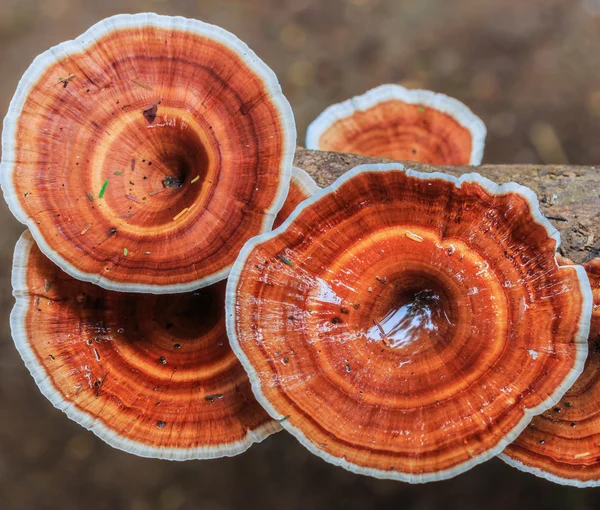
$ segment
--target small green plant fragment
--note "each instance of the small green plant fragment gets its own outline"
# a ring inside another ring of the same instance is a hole
[[[291,267],[293,267],[293,263],[283,255],[282,254],[278,254],[278,257],[282,262]]]
[[[99,198],[103,198],[104,195],[109,182],[108,179],[106,179],[100,191],[98,196]]]

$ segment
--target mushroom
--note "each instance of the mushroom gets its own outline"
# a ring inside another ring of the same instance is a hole
[[[315,193],[320,189],[311,176],[305,171],[297,167],[293,167],[292,177],[288,194],[286,201],[276,217],[273,228],[280,226],[294,210],[298,204]]]
[[[59,409],[114,447],[142,456],[181,460],[230,456],[243,452],[254,443],[281,429],[279,423],[268,416],[253,395],[247,375],[232,351],[226,333],[224,299],[226,282],[220,282],[193,292],[174,295],[132,294],[111,291],[72,278],[43,255],[27,230],[16,245],[13,268],[13,290],[16,301],[11,317],[11,328],[14,341],[24,361],[44,395]],[[306,199],[317,184],[303,171],[295,168],[292,190],[282,209],[291,210],[290,203]]]
[[[114,447],[142,456],[179,460],[230,456],[243,452],[252,444],[279,430],[279,425],[266,414],[253,396],[247,376],[231,350],[226,335],[224,317],[225,282],[220,282],[191,293],[173,295],[133,294],[112,291],[72,278],[42,254],[27,230],[18,242],[14,256],[13,285],[16,304],[11,316],[11,327],[14,341],[24,361],[42,392],[58,409]]]
[[[591,282],[594,298],[594,305],[588,342],[589,353],[585,366],[584,372],[558,403],[543,414],[535,417],[527,428],[501,453],[500,458],[509,464],[523,471],[529,472],[557,483],[581,487],[600,486],[600,290],[600,257],[583,265]],[[544,352],[534,354],[543,356]],[[564,263],[573,263],[565,259]]]
[[[7,204],[18,220],[26,224],[43,253],[73,277],[117,291],[165,293],[190,291],[224,279],[246,239],[269,229],[287,194],[295,148],[295,129],[292,109],[283,95],[275,74],[241,41],[223,29],[196,20],[152,14],[117,15],[99,22],[78,38],[50,49],[35,59],[20,82],[4,122],[1,182]]]
[[[358,154],[400,160],[407,160],[440,165],[479,165],[482,161],[486,131],[484,123],[464,104],[445,95],[424,90],[410,90],[398,85],[389,84],[377,87],[361,95],[329,107],[309,125],[306,136],[306,147],[310,149]]]
[[[227,329],[232,348],[249,374],[255,396],[268,412],[312,452],[330,462],[357,473],[412,482],[423,482],[451,477],[501,452],[526,426],[534,415],[555,404],[581,373],[587,352],[587,338],[592,304],[589,283],[582,267],[559,267],[554,256],[561,237],[540,211],[533,191],[513,183],[498,185],[474,173],[457,178],[441,173],[428,174],[407,170],[400,164],[359,166],[301,204],[277,230],[255,237],[246,244],[233,267],[227,285]]]

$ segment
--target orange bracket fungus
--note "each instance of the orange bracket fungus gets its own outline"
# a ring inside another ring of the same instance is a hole
[[[267,415],[254,398],[247,376],[230,348],[226,334],[224,316],[225,282],[219,282],[194,292],[174,295],[132,294],[112,291],[72,278],[42,254],[27,230],[18,242],[14,257],[13,285],[16,304],[11,317],[11,329],[16,346],[42,392],[56,407],[114,447],[142,456],[181,460],[235,455],[280,429],[279,425]]]
[[[497,185],[475,173],[456,178],[442,173],[425,174],[405,169],[399,164],[359,166],[302,203],[279,228],[248,241],[233,267],[227,285],[227,329],[232,348],[248,372],[255,396],[268,412],[311,451],[330,462],[358,473],[413,482],[423,482],[451,477],[501,452],[526,426],[532,418],[557,402],[582,372],[586,355],[592,302],[589,282],[582,266],[559,267],[555,257],[560,234],[541,214],[534,192],[515,183]]]
[[[508,446],[500,456],[504,461],[517,468],[558,483],[581,487],[600,486],[600,258],[584,264],[591,282],[594,299],[594,308],[588,342],[589,355],[586,361],[584,372],[564,396],[560,402],[541,415],[534,418],[530,424],[513,443]]]
[[[445,95],[424,90],[410,90],[398,85],[387,84],[377,87],[361,95],[329,107],[312,122],[308,129],[306,137],[306,147],[310,149],[341,152],[442,165],[479,165],[482,161],[486,131],[485,125],[466,105]]]
[[[276,421],[271,419],[255,399],[246,373],[230,348],[225,325],[225,281],[192,292],[173,295],[131,294],[111,291],[72,278],[45,257],[26,231],[16,246],[13,269],[13,286],[16,303],[11,316],[11,329],[16,346],[42,392],[57,408],[113,446],[139,455],[180,460],[234,455],[282,428]],[[285,211],[308,196],[317,186],[305,172],[295,168],[290,195],[284,205]]]
[[[26,224],[43,253],[73,277],[118,291],[164,293],[189,291],[224,279],[246,239],[270,229],[288,191],[296,138],[293,114],[274,73],[238,38],[223,29],[195,20],[151,14],[118,15],[102,21],[74,40],[63,43],[37,57],[21,79],[4,122],[1,182],[7,203],[18,220]]]
[[[292,177],[288,194],[285,202],[278,214],[273,225],[276,228],[281,225],[294,210],[298,204],[315,193],[320,189],[311,176],[303,170],[297,167],[293,167]]]

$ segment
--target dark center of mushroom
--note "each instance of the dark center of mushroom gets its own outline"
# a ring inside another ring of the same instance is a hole
[[[94,293],[107,298],[95,304],[91,298],[86,300],[91,306],[86,306],[86,327],[100,343],[105,341],[103,334],[109,341],[98,352],[103,356],[108,356],[108,350],[113,349],[119,357],[127,360],[137,371],[146,373],[148,377],[155,377],[170,381],[175,372],[183,379],[185,371],[198,375],[199,367],[223,367],[235,358],[228,344],[225,323],[225,280],[197,291],[173,295],[160,295],[130,294],[101,291]],[[76,299],[73,304],[78,314],[85,308]],[[106,303],[100,310],[101,303]]]
[[[224,333],[224,295],[225,285],[223,281],[219,283],[193,292],[174,296],[163,295],[157,297],[153,313],[156,325],[173,339],[174,343],[185,344],[186,341],[196,341],[214,331]]]
[[[416,352],[441,342],[447,343],[453,335],[452,330],[456,327],[457,311],[452,305],[452,298],[439,280],[428,275],[413,273],[404,273],[386,278],[378,296],[373,301],[364,333],[369,340],[383,343],[386,347],[396,349],[409,349]]]
[[[132,225],[151,228],[164,225],[173,225],[173,219],[185,213],[203,200],[209,191],[212,172],[216,167],[214,144],[210,137],[210,129],[189,118],[185,111],[158,105],[156,115],[152,120],[138,112],[131,112],[119,120],[119,127],[107,126],[106,137],[98,142],[99,153],[95,159],[100,163],[95,165],[96,173],[101,173],[100,182],[109,181],[100,207],[106,204],[112,215]]]
[[[456,240],[443,240],[426,228],[388,227],[366,235],[336,258],[319,259],[319,264],[326,264],[326,269],[316,276],[312,273],[319,250],[314,250],[305,260],[295,261],[290,297],[307,282],[311,285],[302,313],[286,305],[285,314],[286,326],[291,332],[303,330],[320,363],[339,374],[345,380],[347,373],[362,374],[353,383],[364,392],[387,392],[391,394],[409,391],[403,385],[417,384],[432,391],[427,398],[434,401],[438,397],[432,381],[441,386],[456,383],[456,378],[449,376],[466,371],[484,373],[502,351],[506,341],[509,317],[519,314],[518,306],[509,310],[501,282],[489,268],[489,264],[478,253]],[[330,250],[329,242],[320,248]]]

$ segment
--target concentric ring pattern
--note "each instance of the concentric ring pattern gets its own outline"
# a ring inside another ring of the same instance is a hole
[[[115,447],[140,455],[173,459],[206,458],[237,454],[280,428],[255,401],[244,370],[230,349],[225,330],[224,311],[225,281],[193,292],[166,296],[114,292],[74,279],[62,271],[40,252],[29,233],[25,231],[16,248],[13,284],[17,302],[11,318],[13,337],[23,358],[40,388],[56,407]]]
[[[457,179],[447,175],[404,171],[399,164],[358,167],[300,205],[281,228],[248,241],[232,270],[227,289],[227,326],[232,347],[248,371],[259,402],[310,450],[331,462],[360,473],[415,482],[448,478],[496,454],[525,427],[532,417],[556,402],[581,373],[586,355],[591,301],[589,284],[582,267],[559,267],[554,256],[559,234],[541,214],[534,193],[516,184],[498,186],[474,173]]]
[[[269,229],[287,194],[295,145],[294,116],[273,72],[238,38],[222,29],[198,21],[147,14],[117,16],[103,21],[78,38],[51,49],[37,58],[21,80],[5,121],[1,175],[5,197],[16,218],[27,224],[43,252],[72,276],[113,290],[164,293],[192,290],[224,279],[246,239]]]

